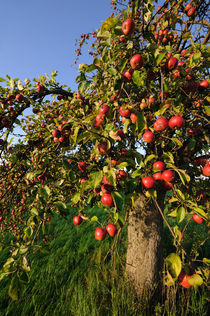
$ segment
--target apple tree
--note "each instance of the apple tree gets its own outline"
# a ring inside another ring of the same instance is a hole
[[[0,97],[0,220],[1,246],[6,238],[11,238],[11,255],[1,269],[0,278],[11,276],[9,295],[17,300],[25,283],[29,282],[30,264],[27,255],[40,249],[40,240],[43,245],[48,242],[46,236],[53,214],[69,215],[72,207],[77,207],[78,215],[73,218],[74,225],[85,225],[85,221],[98,222],[96,214],[87,215],[85,210],[95,205],[104,209],[106,220],[96,228],[95,239],[102,241],[109,234],[116,244],[120,232],[128,221],[128,238],[126,272],[129,279],[133,281],[138,293],[154,288],[173,285],[177,280],[185,287],[197,286],[207,282],[207,258],[197,258],[198,254],[187,253],[183,245],[184,235],[190,222],[194,221],[196,225],[207,225],[208,194],[207,189],[210,165],[208,159],[208,127],[209,49],[207,45],[209,38],[209,24],[206,19],[207,1],[166,1],[159,6],[153,1],[112,1],[113,13],[101,26],[97,32],[82,34],[76,54],[80,56],[83,44],[92,36],[91,50],[92,64],[79,64],[78,91],[73,93],[67,86],[61,85],[56,81],[56,70],[49,76],[42,76],[32,81],[26,79],[24,83],[9,77],[1,78]],[[175,249],[163,259],[163,221],[168,226]],[[24,115],[26,108],[31,108],[31,115]],[[12,144],[12,135],[19,139]],[[207,240],[200,240],[201,246]]]

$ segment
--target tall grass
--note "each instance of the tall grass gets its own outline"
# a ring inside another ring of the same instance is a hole
[[[203,316],[207,315],[207,305],[205,289],[202,287],[196,290],[192,289],[184,289],[177,285],[167,290],[164,298],[160,301],[155,301],[153,305],[148,303],[146,298],[139,300],[125,278],[124,273],[126,246],[126,228],[121,234],[117,251],[106,256],[112,244],[113,239],[110,237],[101,242],[94,240],[94,230],[97,224],[92,224],[84,223],[76,228],[72,223],[72,216],[65,220],[55,216],[52,220],[50,240],[43,250],[30,255],[31,270],[30,281],[24,293],[23,297],[18,301],[12,301],[8,296],[9,279],[5,279],[0,282],[0,316],[11,316],[15,315],[20,316],[61,316],[96,316],[111,315],[115,316],[168,315],[172,316],[177,315],[199,315]],[[5,251],[0,254],[0,265],[4,262],[9,252]],[[165,244],[165,253],[171,245]],[[100,210],[95,209],[97,214],[100,218]]]

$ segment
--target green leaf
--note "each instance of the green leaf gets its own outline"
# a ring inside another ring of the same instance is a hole
[[[165,259],[166,265],[166,266],[174,280],[176,280],[178,277],[181,271],[182,267],[182,263],[180,257],[176,253],[172,253]]]
[[[145,158],[144,163],[145,167],[147,163],[155,158],[155,156],[156,155],[153,154],[149,155]]]
[[[114,17],[109,17],[102,23],[101,27],[101,30],[102,32],[107,31],[116,26],[117,23],[118,25],[118,19]]]
[[[185,199],[185,195],[178,189],[176,189],[176,192],[179,198],[184,201]],[[177,199],[176,198],[176,200],[177,200]]]
[[[189,284],[190,284],[195,287],[198,286],[202,285],[203,284],[203,280],[201,276],[197,274],[192,274],[194,275],[190,276],[188,280]]]
[[[185,208],[181,206],[181,207],[178,208],[177,213],[177,219],[178,223],[182,222],[184,220],[185,216]]]
[[[12,279],[10,283],[8,292],[9,296],[13,299],[11,300],[18,300],[20,298],[24,288],[22,283],[20,281],[16,274]]]
[[[102,180],[103,176],[103,171],[98,171],[100,172],[95,172],[91,173],[90,177],[90,181],[91,181],[94,188],[94,189],[99,185]]]
[[[73,203],[76,204],[79,202],[80,198],[80,192],[78,192],[74,194],[71,200],[72,200]]]
[[[141,71],[135,70],[132,76],[133,81],[136,85],[140,87],[141,86],[143,87],[144,86],[143,73],[139,72]]]
[[[93,216],[90,220],[92,222],[97,222],[98,221],[98,217],[97,216]]]
[[[50,198],[49,197],[47,190],[44,188],[39,188],[39,193],[46,201]]]
[[[72,138],[75,144],[76,144],[79,131],[80,130],[80,126],[77,126],[74,130],[74,134],[73,134]]]
[[[166,215],[172,217],[177,217],[177,209],[175,209],[175,210],[168,214]]]
[[[62,203],[64,202],[57,201],[59,202],[55,202],[54,204],[59,210],[64,211],[66,210],[66,204]]]
[[[120,192],[112,192],[112,195],[117,207],[117,210],[120,211],[123,209],[124,204],[125,200],[125,196],[124,193]]]
[[[0,77],[0,82],[4,82],[5,80],[5,79]]]
[[[162,53],[158,53],[158,54],[155,61],[155,65],[158,66],[164,58],[166,54],[166,51]]]
[[[36,216],[40,215],[39,214],[38,211],[34,206],[31,210],[31,213]]]
[[[141,136],[141,132],[142,134],[145,128],[146,124],[145,118],[143,112],[141,112],[137,114],[137,121],[138,131],[140,134]],[[139,135],[138,136],[139,138]]]

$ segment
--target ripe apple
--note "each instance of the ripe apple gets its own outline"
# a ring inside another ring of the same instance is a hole
[[[155,161],[157,162],[153,163],[153,169],[157,169],[161,171],[163,171],[165,167],[165,163],[161,161]]]
[[[130,66],[131,64],[132,69],[137,69],[137,70],[141,68],[144,64],[144,60],[142,56],[139,54],[137,54],[133,56],[130,61]]]
[[[130,70],[126,70],[123,72],[123,76],[129,81],[133,80],[132,79],[133,71],[133,69],[128,69]]]
[[[100,187],[96,187],[93,192],[97,195],[99,195],[101,190],[101,188]]]
[[[106,227],[106,230],[111,237],[114,237],[116,235],[117,231],[117,226],[113,224],[109,223]]]
[[[1,123],[3,127],[9,127],[10,125],[10,124],[9,120],[5,117],[4,116],[1,120]]]
[[[117,175],[117,179],[122,179],[127,177],[127,173],[123,170],[118,170],[117,173],[116,177]]]
[[[104,184],[101,186],[101,190],[103,194],[111,194],[109,193],[113,190],[113,186],[108,184]]]
[[[107,179],[105,175],[104,175],[102,180],[104,184],[106,184],[111,185],[111,184]]]
[[[114,202],[111,194],[103,194],[101,198],[102,205],[103,203],[105,206],[109,206],[110,207],[114,205]]]
[[[127,19],[127,20],[123,22],[122,27],[122,31],[124,35],[131,35],[134,31],[135,27],[135,23],[134,23],[133,19]]]
[[[191,284],[189,284],[188,280],[192,275],[192,273],[188,272],[191,274],[186,275],[186,273],[183,269],[179,275],[178,279],[180,284],[184,287],[186,288],[190,288],[191,286]]]
[[[105,229],[102,229],[101,227],[97,227],[99,228],[96,228],[95,233],[95,239],[99,240],[100,241],[104,240],[106,236],[107,233]]]
[[[177,128],[181,128],[184,123],[184,119],[180,116],[173,116],[169,121],[168,123],[169,127],[173,129]]]
[[[38,81],[36,84],[38,93],[42,92],[44,88]]]
[[[170,57],[168,61],[166,63],[166,67],[168,70],[172,70],[176,68],[178,62],[177,58],[173,57]]]
[[[130,117],[131,113],[131,110],[129,109],[125,109],[124,106],[121,106],[119,110],[120,115],[123,117]]]
[[[162,176],[161,172],[157,172],[153,174],[153,178],[155,181],[160,180],[158,181],[162,180]]]
[[[163,181],[162,185],[163,185],[164,190],[168,191],[172,190],[173,186],[173,184],[172,183],[167,181]]]
[[[73,224],[76,225],[80,225],[81,224],[83,220],[81,216],[75,216],[73,219]]]
[[[99,109],[99,113],[101,116],[105,115],[103,116],[108,116],[109,115],[110,107],[109,106],[105,104],[106,105],[102,105]]]
[[[100,155],[104,155],[109,153],[110,151],[110,149],[108,149],[108,143],[105,141],[102,142],[98,145],[96,149],[97,149],[97,151]]]
[[[175,175],[173,171],[171,170],[167,170],[163,171],[162,175],[162,179],[167,182],[170,182],[174,180]]]
[[[82,161],[83,162],[79,162],[78,165],[78,169],[82,172],[84,172],[86,168],[87,167],[86,162]]]
[[[145,177],[142,178],[142,183],[145,188],[149,189],[154,187],[155,183],[155,181],[153,177],[149,176]]]
[[[84,178],[82,178],[80,181],[81,185],[82,184],[87,180]]]
[[[58,129],[54,129],[52,132],[52,136],[58,138],[62,135],[61,134],[59,130]]]
[[[187,50],[186,49],[183,49],[180,54],[183,58],[186,54],[187,52]]]
[[[19,102],[23,102],[24,98],[25,97],[21,94],[17,94],[16,97],[16,101]]]
[[[161,131],[165,130],[168,126],[168,121],[165,117],[162,117],[158,118],[154,124],[154,129],[157,131]]]
[[[207,177],[210,177],[210,163],[209,163],[203,167],[203,175]]]
[[[95,122],[94,126],[95,124],[95,128],[96,127],[100,126],[103,122],[103,116],[101,114],[97,114],[99,115],[96,115]]]
[[[138,117],[137,116],[135,113],[131,113],[130,117],[131,121],[133,124],[136,123]]]
[[[125,137],[125,135],[123,131],[119,129],[117,130],[117,134],[121,139],[122,141]]]
[[[143,140],[147,143],[149,143],[153,141],[154,139],[154,133],[150,131],[146,131],[143,135],[142,138],[143,136]]]
[[[202,217],[195,213],[195,214],[192,215],[193,220],[197,223],[200,224],[201,224],[205,221],[204,220]]]
[[[208,80],[204,80],[200,82],[199,87],[206,88],[208,88],[209,82],[208,84]]]
[[[188,11],[191,7],[191,2],[189,3],[185,6],[185,10]]]
[[[190,16],[194,15],[196,9],[193,7],[191,7],[187,12],[187,14],[190,18]]]

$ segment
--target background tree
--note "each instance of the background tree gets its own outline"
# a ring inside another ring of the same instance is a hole
[[[128,240],[126,270],[128,277],[133,280],[138,293],[161,287],[164,264],[162,249],[164,220],[170,230],[176,250],[165,258],[165,284],[171,286],[178,278],[183,287],[197,286],[207,281],[207,260],[187,253],[182,244],[183,236],[190,219],[199,224],[207,220],[207,195],[206,188],[209,175],[208,148],[208,55],[209,24],[206,20],[207,2],[166,1],[156,9],[155,4],[151,1],[122,1],[122,7],[119,11],[117,1],[113,1],[114,14],[107,19],[96,33],[82,35],[77,55],[81,54],[81,46],[91,35],[95,40],[92,45],[93,64],[80,64],[77,80],[79,93],[73,92],[56,82],[56,72],[52,72],[51,77],[41,76],[35,83],[28,80],[23,84],[17,79],[2,79],[0,123],[1,134],[1,203],[1,234],[10,232],[15,237],[11,244],[11,254],[1,272],[1,278],[11,275],[9,295],[16,300],[21,293],[24,283],[28,281],[30,263],[27,259],[29,253],[36,250],[38,241],[47,233],[51,217],[55,212],[64,216],[69,214],[71,206],[77,207],[79,217],[73,219],[75,224],[80,224],[84,221],[99,221],[95,215],[87,216],[84,209],[96,204],[103,208],[107,215],[104,223],[100,223],[95,235],[96,239],[103,240],[107,233],[116,238],[113,247],[117,244],[118,235],[128,219]],[[17,145],[9,145],[9,138],[18,124],[24,132]],[[28,107],[32,108],[33,114],[25,117],[21,114]],[[173,224],[169,226],[168,217],[174,218]],[[207,240],[200,240],[201,245]]]

